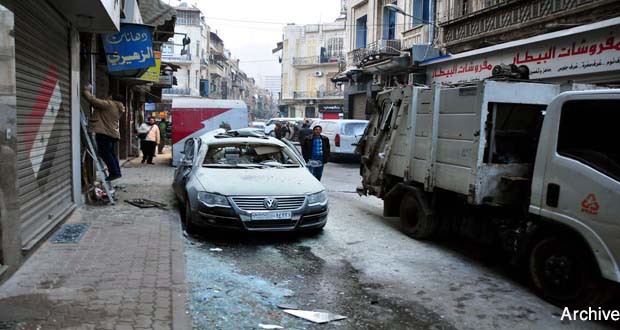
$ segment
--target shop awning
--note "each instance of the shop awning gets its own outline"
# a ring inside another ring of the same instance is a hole
[[[166,24],[166,22],[172,20],[176,15],[176,10],[170,6],[164,3],[160,0],[140,0],[139,3],[139,7],[142,18],[144,24],[157,26]]]

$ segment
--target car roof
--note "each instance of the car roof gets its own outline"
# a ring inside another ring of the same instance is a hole
[[[285,146],[287,145],[274,137],[257,134],[258,135],[249,135],[252,134],[247,132],[253,131],[246,129],[229,131],[228,133],[223,129],[219,129],[214,131],[209,134],[201,136],[201,140],[205,143],[210,145],[227,144],[233,144],[237,143],[242,144],[246,143],[265,144],[270,144],[280,146]],[[230,132],[241,132],[246,134],[238,136],[229,135]],[[261,131],[253,130],[259,132]]]

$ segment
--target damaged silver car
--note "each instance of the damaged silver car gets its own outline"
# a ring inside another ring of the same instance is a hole
[[[281,141],[250,130],[226,131],[220,129],[207,134],[199,138],[188,139],[185,143],[181,162],[175,172],[173,187],[180,204],[181,214],[184,228],[189,233],[195,232],[198,227],[251,231],[293,231],[304,230],[319,232],[326,224],[328,213],[328,196],[323,185],[310,174],[299,151],[287,141]]]

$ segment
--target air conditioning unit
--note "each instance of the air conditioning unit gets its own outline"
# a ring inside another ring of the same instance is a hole
[[[315,71],[314,74],[315,77],[321,77],[323,76],[323,72],[321,71]]]

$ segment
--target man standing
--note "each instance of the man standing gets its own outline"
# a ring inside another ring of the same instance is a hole
[[[312,135],[313,133],[312,129],[310,129],[309,124],[310,123],[306,122],[301,126],[303,127],[299,130],[298,137],[298,141],[302,144],[306,137]]]
[[[330,148],[329,139],[326,137],[321,135],[322,131],[322,127],[318,125],[313,128],[313,135],[305,137],[302,143],[302,154],[310,172],[320,181],[322,176],[324,165],[328,161],[330,153]]]
[[[121,116],[125,111],[125,107],[121,102],[112,99],[111,91],[105,99],[98,99],[91,94],[91,85],[86,85],[83,90],[83,94],[95,110],[89,120],[89,131],[95,135],[98,153],[108,167],[108,176],[105,181],[111,181],[121,177],[121,172],[119,162],[115,152],[115,145],[120,138],[119,125],[119,120]]]

